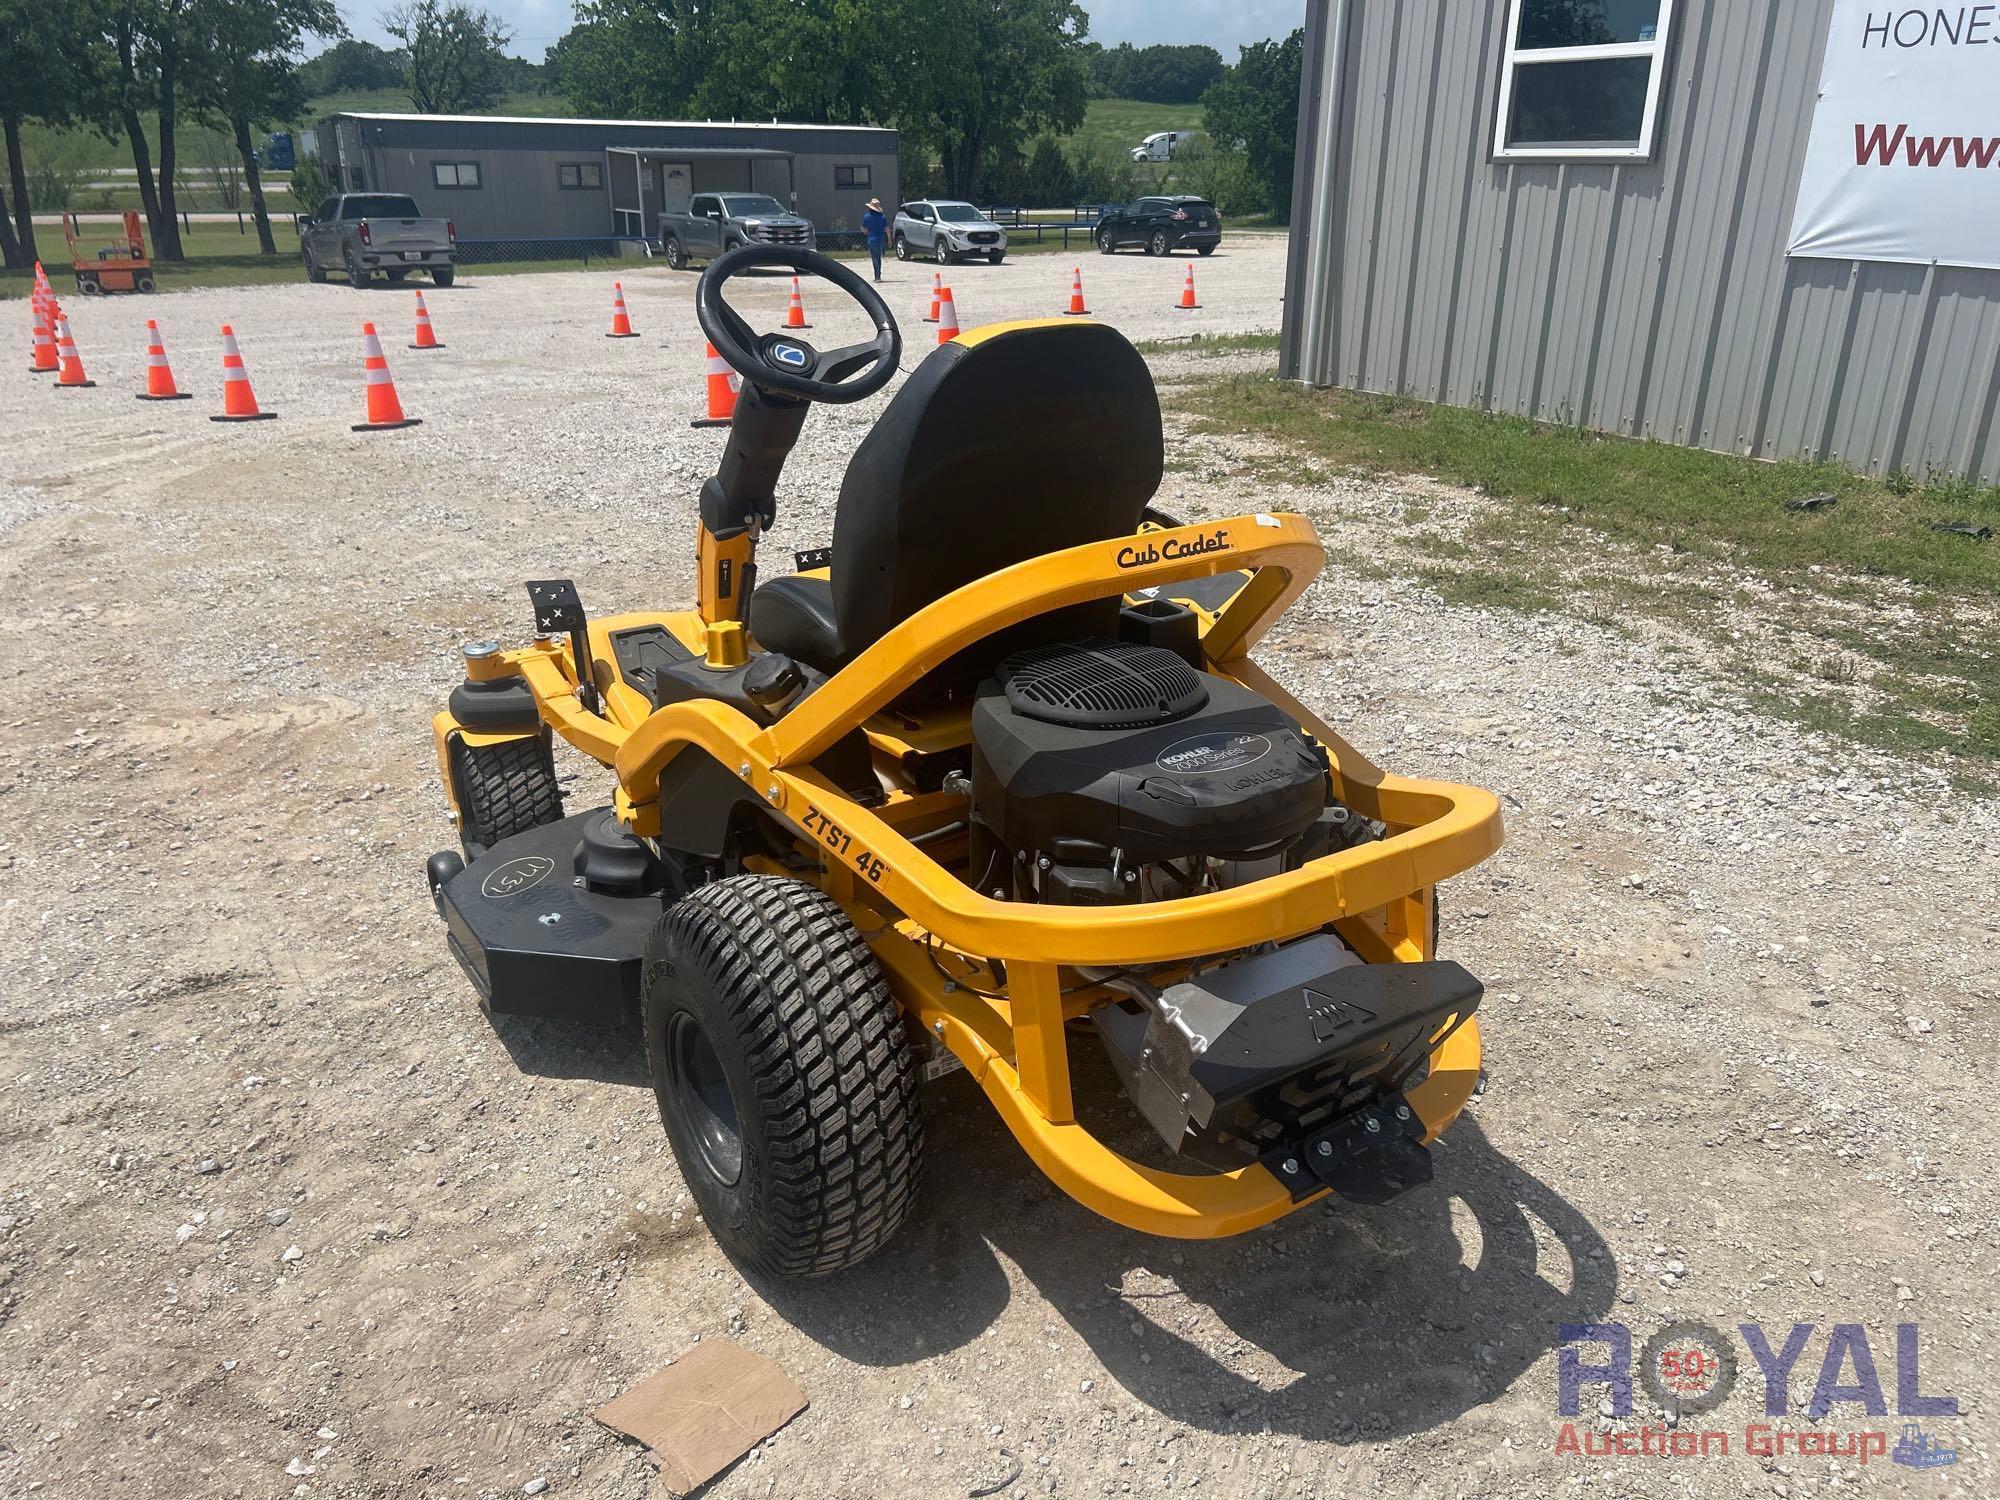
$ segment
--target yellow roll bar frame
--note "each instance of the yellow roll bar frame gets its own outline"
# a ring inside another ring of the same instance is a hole
[[[1431,887],[1490,856],[1502,842],[1498,800],[1481,789],[1385,774],[1265,675],[1246,653],[1319,574],[1324,551],[1305,517],[1280,512],[1142,533],[1044,555],[975,580],[902,621],[768,729],[719,700],[684,701],[648,713],[636,694],[605,693],[607,716],[588,711],[577,697],[578,667],[566,642],[549,640],[472,663],[475,676],[523,676],[544,722],[574,746],[617,771],[617,813],[638,835],[659,836],[659,775],[679,753],[694,748],[734,771],[758,800],[823,860],[822,885],[867,934],[900,1004],[972,1073],[1029,1156],[1069,1195],[1112,1220],[1157,1235],[1208,1238],[1249,1230],[1300,1205],[1263,1166],[1198,1176],[1154,1170],[1111,1151],[1074,1120],[1064,1025],[1106,994],[1063,979],[1064,969],[1168,964],[1335,928],[1367,962],[1415,962],[1431,957]],[[1169,592],[1173,584],[1244,569],[1252,575],[1201,634],[1209,667],[1277,702],[1326,747],[1342,802],[1389,825],[1389,836],[1231,890],[1129,907],[1060,908],[997,900],[969,887],[901,832],[890,808],[864,809],[812,770],[810,762],[962,649],[997,631],[1052,610],[1116,594]],[[1480,1032],[1471,1017],[1440,1028],[1427,1077],[1407,1095],[1432,1140],[1462,1111],[1480,1072]],[[624,617],[592,626],[594,643],[633,618],[660,622],[694,648],[703,623],[692,615]],[[1004,993],[945,977],[940,953],[976,973],[993,959],[1005,963]],[[439,751],[459,728],[446,713],[436,720]]]

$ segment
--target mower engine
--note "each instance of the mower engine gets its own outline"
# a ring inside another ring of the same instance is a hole
[[[1236,683],[1196,670],[1172,649],[1120,641],[1086,640],[1032,650],[1007,658],[980,690],[973,709],[971,873],[979,889],[998,898],[1062,905],[1105,905],[1177,899],[1264,878],[1370,835],[1366,821],[1331,799],[1327,753],[1275,706]]]
[[[1074,907],[1175,900],[1267,878],[1384,832],[1334,799],[1327,752],[1274,704],[1230,680],[1197,670],[1180,652],[1140,641],[1082,640],[1015,654],[980,688],[972,712],[970,873],[991,897]],[[1093,1008],[1090,1017],[1132,1101],[1173,1152],[1226,1170],[1261,1161],[1300,1198],[1328,1187],[1355,1201],[1382,1202],[1431,1177],[1422,1124],[1404,1099],[1437,1043],[1475,1010],[1482,987],[1454,962],[1366,964],[1331,930],[1206,960],[1163,989],[1129,970],[1079,971],[1122,998]]]

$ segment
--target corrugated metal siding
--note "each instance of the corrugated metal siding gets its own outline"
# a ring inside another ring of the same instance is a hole
[[[1282,356],[1287,375],[1760,456],[1821,455],[1871,470],[1940,468],[2000,481],[2000,271],[1787,259],[1784,248],[1811,120],[1832,0],[1679,0],[1653,161],[1633,165],[1490,160],[1506,0],[1346,0],[1343,46],[1313,34],[1308,69],[1342,59],[1342,77],[1308,79],[1302,118],[1297,222],[1307,224],[1313,199],[1329,194],[1333,256],[1315,369],[1301,369],[1301,330],[1287,327]],[[1337,82],[1339,116],[1331,160],[1309,161],[1314,112]],[[1331,25],[1328,0],[1311,0],[1314,23]],[[1290,276],[1304,276],[1312,256],[1294,250]],[[1303,305],[1296,285],[1287,288],[1288,319]]]

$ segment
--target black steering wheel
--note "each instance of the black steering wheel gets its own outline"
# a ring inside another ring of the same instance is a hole
[[[702,330],[723,360],[761,390],[812,401],[849,404],[879,391],[896,372],[901,354],[900,332],[889,309],[867,281],[846,266],[816,251],[765,245],[743,245],[720,256],[706,267],[696,287],[695,312]],[[722,296],[723,287],[736,275],[767,266],[816,275],[834,284],[861,305],[878,329],[874,340],[819,352],[790,330],[757,336]]]

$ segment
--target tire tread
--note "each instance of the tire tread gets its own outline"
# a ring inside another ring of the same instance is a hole
[[[741,874],[707,885],[664,915],[657,935],[677,963],[699,966],[729,1014],[748,1065],[755,1097],[740,1104],[760,1120],[767,1151],[755,1211],[732,1238],[731,1248],[772,1275],[807,1278],[848,1268],[876,1252],[894,1236],[913,1207],[920,1177],[922,1128],[916,1055],[879,963],[836,902],[803,881]]]

